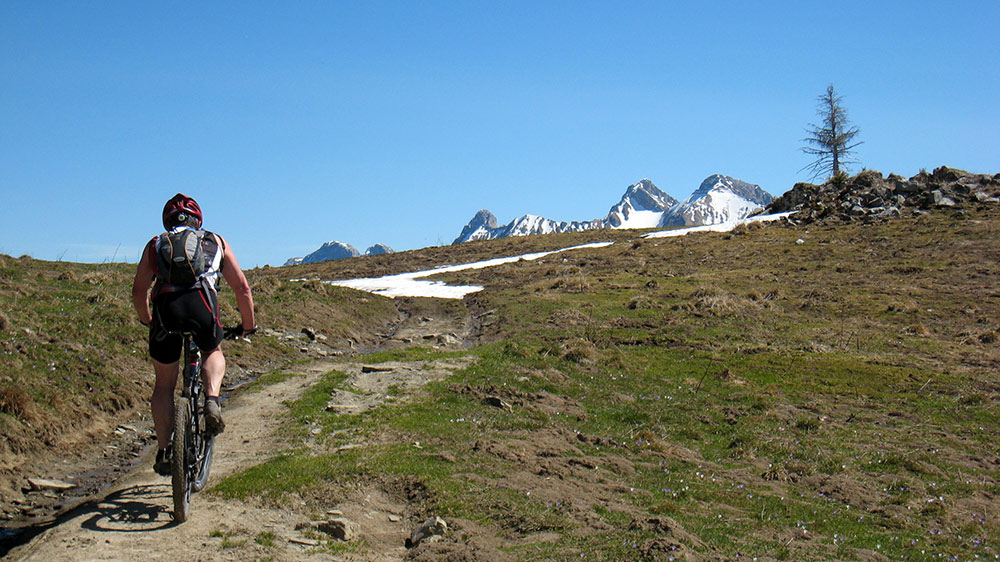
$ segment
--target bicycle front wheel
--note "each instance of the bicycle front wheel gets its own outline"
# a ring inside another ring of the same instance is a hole
[[[174,508],[173,519],[178,522],[186,521],[190,513],[190,501],[191,489],[189,477],[187,456],[191,450],[191,442],[193,437],[190,433],[189,428],[190,413],[188,401],[182,397],[175,401],[175,414],[171,463],[173,500]]]

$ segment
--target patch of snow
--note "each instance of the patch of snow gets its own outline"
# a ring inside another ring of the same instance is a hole
[[[643,238],[655,238],[676,237],[699,232],[726,232],[732,230],[738,223],[733,222],[729,223],[722,223],[710,225],[704,225],[692,227],[679,228],[670,230],[651,233],[644,235]]]
[[[482,239],[487,240],[491,238],[490,232],[485,226],[481,226],[465,237],[469,241],[479,240]]]
[[[482,290],[482,286],[451,286],[439,281],[420,280],[409,274],[401,274],[401,275],[337,281],[324,281],[332,285],[347,287],[392,298],[401,297],[426,297],[450,299],[460,299],[468,294]]]
[[[600,242],[570,247],[558,250],[526,254],[517,256],[497,258],[465,264],[443,266],[428,270],[380,277],[330,281],[322,282],[332,285],[352,288],[392,298],[401,297],[424,297],[454,299],[460,299],[471,293],[481,291],[483,287],[474,285],[452,286],[442,282],[424,279],[436,275],[492,267],[520,261],[532,261],[552,254],[580,249],[605,247],[614,244],[611,242]],[[723,223],[667,230],[645,234],[643,238],[677,237],[696,232],[728,232],[740,224],[775,221],[792,214],[791,212],[757,216]],[[632,211],[633,217],[638,220],[646,215],[640,213],[660,214],[652,211]],[[293,279],[293,281],[303,281],[306,279]],[[642,228],[637,225],[628,228]]]
[[[347,287],[392,298],[401,297],[426,297],[452,299],[460,299],[468,294],[480,291],[483,287],[474,285],[460,286],[451,286],[439,281],[430,281],[423,278],[440,274],[492,267],[523,260],[532,261],[551,254],[579,249],[604,247],[612,244],[612,242],[601,242],[581,245],[552,251],[532,253],[518,256],[499,258],[466,264],[439,267],[429,270],[385,276],[377,278],[368,278],[332,281],[323,281],[331,285]],[[295,279],[300,282],[305,279]]]
[[[701,224],[733,222],[754,212],[761,209],[761,205],[752,202],[730,191],[716,189],[709,192],[698,200],[689,202],[688,208],[684,210],[682,214],[687,224]]]
[[[787,212],[768,215],[762,215],[750,217],[741,220],[733,221],[717,224],[706,225],[674,229],[650,233],[643,236],[643,238],[658,238],[682,236],[690,233],[705,232],[727,232],[732,230],[739,224],[747,224],[755,222],[767,222],[779,220],[792,214],[794,212]]]
[[[664,211],[642,210],[629,209],[622,213],[624,218],[621,224],[614,228],[625,229],[633,229],[654,228],[659,227],[664,215]]]

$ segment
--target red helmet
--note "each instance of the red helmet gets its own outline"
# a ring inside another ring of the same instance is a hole
[[[178,193],[164,205],[162,216],[164,227],[169,230],[172,226],[176,226],[176,221],[171,220],[181,213],[185,213],[188,215],[196,218],[197,224],[194,228],[200,228],[202,223],[202,212],[197,202],[193,199],[185,195]]]

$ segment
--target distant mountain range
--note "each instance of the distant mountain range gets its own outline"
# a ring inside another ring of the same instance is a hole
[[[342,259],[361,256],[361,254],[353,245],[336,241],[331,241],[325,243],[317,250],[303,257],[297,257],[287,260],[283,265],[295,265],[305,263],[310,263]],[[365,251],[365,256],[393,253],[394,249],[382,244],[375,244]]]
[[[612,207],[605,218],[586,221],[559,222],[535,215],[525,214],[505,225],[499,225],[496,217],[488,210],[479,210],[452,244],[470,241],[536,234],[571,232],[595,229],[634,229],[708,225],[736,221],[760,211],[772,201],[773,197],[759,186],[716,173],[705,179],[689,198],[681,202],[659,189],[647,178],[628,187],[620,201]],[[288,259],[285,265],[326,261],[361,256],[360,252],[350,244],[331,241],[304,257]],[[366,250],[365,255],[374,255],[394,252],[391,248],[377,243]]]
[[[560,222],[529,214],[523,215],[505,225],[499,225],[495,216],[488,210],[479,210],[453,243],[535,234],[567,232],[609,228],[621,229],[696,226],[736,221],[760,211],[774,198],[759,186],[717,174],[707,177],[687,200],[680,202],[658,188],[647,178],[628,187],[621,200],[611,208],[606,218],[587,221]]]

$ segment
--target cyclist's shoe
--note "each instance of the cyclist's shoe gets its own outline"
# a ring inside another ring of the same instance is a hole
[[[158,450],[154,464],[153,469],[155,473],[161,476],[171,476],[171,461],[170,448]]]
[[[208,434],[215,435],[224,431],[225,427],[225,423],[222,417],[221,408],[215,401],[210,399],[211,400],[207,400],[204,412],[205,418],[205,428]]]

